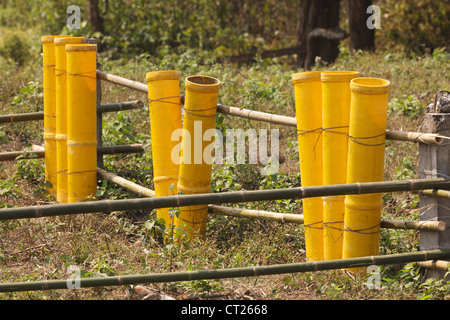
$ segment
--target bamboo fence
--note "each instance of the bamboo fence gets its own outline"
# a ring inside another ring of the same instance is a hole
[[[217,104],[217,112],[228,115],[236,116],[242,118],[270,123],[273,124],[283,125],[296,128],[296,118],[292,117],[273,114],[224,105],[222,104]],[[450,137],[429,133],[394,131],[388,130],[386,133],[386,138],[391,140],[415,142],[421,142],[429,144],[441,144],[445,141],[450,139]],[[99,70],[97,70],[97,76],[99,79],[123,86],[144,93],[148,93],[148,88],[147,84],[142,83],[124,78],[119,76],[110,74]],[[182,95],[182,104],[184,100]]]
[[[413,191],[434,188],[445,189],[450,187],[450,180],[442,178],[433,178],[431,179],[424,179],[397,181],[346,184],[319,186],[289,188],[270,190],[239,191],[233,192],[167,196],[163,197],[130,199],[122,200],[103,200],[87,202],[38,206],[6,208],[0,209],[0,220],[31,218],[101,212],[136,210],[179,207],[193,205],[198,205],[251,202],[287,199],[299,199],[337,195],[360,194],[390,192]]]
[[[99,155],[111,154],[132,153],[140,153],[145,151],[142,144],[132,144],[128,145],[103,146],[96,148]],[[0,153],[0,161],[12,161],[16,160],[20,157],[19,159],[29,159],[44,158],[45,153],[45,149],[43,148],[39,150],[21,151],[13,151]]]
[[[376,265],[384,265],[446,259],[450,258],[450,249],[443,249],[397,254],[371,256],[354,258],[284,264],[221,269],[145,274],[90,278],[69,279],[61,280],[50,280],[26,282],[6,283],[0,284],[0,292],[12,292],[38,290],[45,290],[68,289],[77,284],[81,288],[107,286],[115,286],[130,285],[144,283],[161,283],[198,280],[250,277],[255,277],[279,274],[309,272],[335,269],[354,268],[358,268]]]
[[[208,212],[212,214],[244,218],[274,221],[282,223],[304,224],[304,216],[300,214],[283,213],[237,208],[215,205],[209,205]],[[403,220],[397,220],[383,219],[381,222],[381,228],[404,229],[439,231],[443,231],[446,227],[446,223],[442,221],[425,221]],[[100,168],[97,168],[98,176],[127,190],[135,193],[138,195],[148,197],[154,197],[155,193],[153,190],[146,188],[126,179],[104,170]]]
[[[97,112],[100,113],[114,112],[135,109],[143,108],[144,104],[139,100],[135,100],[133,101],[115,103],[100,105],[97,108]],[[43,112],[31,112],[33,113],[10,114],[4,115],[0,115],[0,124],[9,123],[28,122],[26,121],[44,120]]]

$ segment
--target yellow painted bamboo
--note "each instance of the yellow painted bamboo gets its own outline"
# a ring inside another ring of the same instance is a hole
[[[327,71],[321,73],[322,89],[322,123],[323,131],[322,135],[323,149],[323,185],[340,184],[346,184],[346,179],[347,165],[349,121],[350,115],[350,81],[354,78],[359,76],[359,72],[353,71]],[[324,260],[340,259],[342,256],[343,232],[345,206],[344,204],[345,196],[331,196],[327,197],[323,197],[323,210]]]
[[[219,80],[211,77],[198,75],[187,77],[185,83],[186,90],[185,95],[183,126],[183,133],[181,145],[181,154],[178,183],[178,192],[185,194],[190,194],[209,193],[211,186],[211,155],[204,155],[205,149],[211,142],[203,139],[204,134],[207,130],[215,128],[218,94],[220,84]],[[195,206],[181,207],[179,217],[176,223],[177,229],[181,229],[184,235],[188,236],[188,241],[204,233],[206,228],[208,205]]]
[[[148,84],[149,111],[150,115],[153,165],[155,192],[155,197],[177,194],[177,187],[179,167],[179,159],[172,161],[172,151],[178,143],[171,139],[173,131],[182,129],[181,112],[181,101],[179,81],[180,77],[180,72],[173,70],[150,72],[146,74],[146,80]],[[169,232],[166,234],[171,234],[172,226],[175,226],[176,217],[169,214],[169,208],[161,208],[157,210],[157,217],[165,219],[165,224]]]
[[[47,191],[52,195],[56,195],[57,191],[57,166],[56,143],[55,137],[56,133],[56,91],[55,68],[55,52],[54,39],[60,36],[41,36],[43,55],[43,81],[44,115],[44,143],[46,152],[45,153],[45,182]]]
[[[57,168],[57,201],[60,203],[67,203],[67,122],[67,108],[66,67],[66,52],[65,45],[71,43],[85,43],[85,37],[59,37],[54,39],[55,49],[55,59],[56,95],[56,134],[55,138],[56,142],[56,148],[57,160],[56,164]]]
[[[391,82],[383,79],[371,78],[356,78],[351,81],[350,87],[351,91],[351,103],[349,137],[348,154],[347,183],[370,182],[382,181],[384,172],[385,141],[388,95]],[[354,195],[347,195],[345,201],[343,258],[348,258],[375,255],[379,254],[379,234],[381,218],[382,200],[382,193],[376,194]]]
[[[68,153],[67,157],[68,161],[68,203],[83,201],[94,200],[97,187],[97,148],[96,125],[96,101],[97,97],[96,90],[96,55],[97,45],[93,44],[66,44],[67,66],[67,149]]]
[[[323,184],[322,159],[322,105],[321,72],[317,71],[294,74],[292,77],[294,87],[299,151],[301,179],[302,186],[318,186]],[[309,261],[314,261],[323,260],[323,206],[321,198],[303,199],[303,208],[305,232],[306,256]]]

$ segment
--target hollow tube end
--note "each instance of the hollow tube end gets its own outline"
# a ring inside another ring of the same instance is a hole
[[[306,72],[303,72],[295,74],[292,75],[292,81],[294,84],[297,83],[302,82],[319,80],[320,82],[321,76],[322,71],[310,71]]]
[[[41,39],[42,43],[54,43],[54,39],[58,38],[67,37],[71,37],[68,35],[44,35],[46,36],[41,36]]]
[[[66,50],[67,52],[74,51],[96,51],[97,49],[97,45],[95,44],[67,44],[66,46]]]
[[[147,82],[161,80],[179,80],[180,78],[180,72],[175,70],[162,70],[164,71],[160,71],[148,72],[146,75],[146,80]]]
[[[200,75],[191,75],[193,76],[188,76],[185,81],[186,90],[187,89],[198,92],[209,93],[213,93],[218,92],[221,82],[217,79],[212,77]]]
[[[80,37],[64,36],[60,36],[62,37],[58,37],[54,38],[54,40],[55,46],[59,46],[69,44],[84,44],[86,40],[86,38],[84,37]]]
[[[321,73],[321,81],[324,82],[339,82],[350,81],[355,78],[359,77],[359,72],[357,71],[325,71]]]
[[[351,91],[356,93],[373,95],[377,95],[388,94],[390,86],[390,81],[384,79],[376,78],[372,78],[363,77],[357,78],[352,79],[350,83],[350,87]]]

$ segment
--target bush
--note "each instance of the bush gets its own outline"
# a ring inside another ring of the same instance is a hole
[[[24,65],[27,60],[31,57],[30,49],[30,45],[23,39],[14,33],[13,35],[6,37],[4,40],[3,46],[0,49],[0,54],[6,59],[14,61],[18,66]]]

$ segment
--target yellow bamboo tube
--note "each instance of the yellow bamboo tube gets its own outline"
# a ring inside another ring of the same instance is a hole
[[[67,155],[68,170],[67,172],[68,190],[68,203],[83,201],[94,200],[97,187],[97,149],[96,126],[96,55],[97,45],[93,44],[66,44],[67,68],[67,73],[66,77],[67,85]]]
[[[67,203],[67,108],[66,67],[66,54],[65,45],[68,44],[85,43],[85,37],[59,37],[54,39],[55,49],[55,59],[56,95],[56,134],[55,138],[56,142],[56,148],[57,160],[56,164],[57,168],[57,201],[60,203]]]
[[[55,52],[54,39],[60,36],[42,36],[41,38],[43,50],[43,88],[44,110],[44,134],[45,160],[45,182],[47,191],[52,195],[56,195],[57,191],[57,165],[56,142],[55,138],[56,134],[56,97],[55,60]]]
[[[217,107],[218,93],[220,85],[220,80],[210,77],[197,75],[187,77],[185,83],[185,97],[183,127],[183,133],[181,145],[181,155],[177,191],[186,194],[190,194],[209,193],[211,186],[211,160],[208,155],[203,155],[206,147],[210,142],[203,139],[204,134],[207,130],[215,128]],[[206,229],[208,206],[206,205],[181,207],[179,217],[176,222],[176,228],[183,231],[182,235],[186,236],[190,240],[197,236],[202,235]]]
[[[390,82],[384,79],[370,78],[356,78],[351,81],[350,87],[351,91],[351,103],[349,137],[348,152],[347,183],[368,182],[382,181],[384,172],[385,139],[388,97]],[[364,256],[375,255],[379,254],[379,245],[382,202],[382,193],[377,194],[355,195],[347,195],[345,201],[343,258],[350,258]]]
[[[322,159],[322,103],[321,72],[317,71],[294,74],[292,77],[294,87],[295,99],[300,166],[301,180],[302,186],[318,186],[323,184]],[[306,256],[309,261],[314,261],[323,260],[323,206],[321,198],[310,198],[303,200],[303,207],[305,234]]]
[[[180,92],[179,83],[180,75],[179,71],[169,70],[163,71],[150,72],[146,74],[146,80],[148,84],[149,111],[150,115],[153,165],[155,192],[155,197],[177,194],[177,187],[179,167],[179,159],[172,159],[172,151],[178,143],[170,138],[175,130],[182,129]],[[172,229],[175,225],[176,216],[171,217],[169,213],[169,208],[157,209],[157,217],[165,220],[165,224],[168,230],[167,234],[170,235]]]
[[[323,185],[346,184],[349,122],[350,114],[350,81],[359,76],[359,72],[351,71],[328,71],[321,73],[322,89],[322,123],[323,131],[322,135],[323,149]],[[327,197],[323,197],[323,212],[324,260],[340,259],[342,256],[343,232],[345,206],[344,204],[345,196],[331,196]]]

